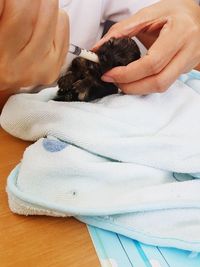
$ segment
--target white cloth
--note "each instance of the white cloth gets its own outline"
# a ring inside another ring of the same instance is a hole
[[[89,49],[100,39],[102,34],[105,21],[108,20],[118,21],[127,17],[136,12],[142,8],[159,1],[157,0],[60,0],[60,7],[64,9],[68,13],[70,22],[70,42],[83,48]],[[68,53],[68,59],[65,64],[64,69],[65,69],[74,57]],[[143,52],[144,47],[138,42]]]
[[[100,38],[103,31],[103,23],[108,20],[118,21],[136,12],[142,8],[158,1],[159,0],[96,0],[60,0],[60,7],[64,9],[68,13],[70,21],[70,42],[71,42],[84,48],[89,49],[94,45],[96,41]]]
[[[162,94],[155,94],[143,97],[123,95],[111,95],[93,103],[82,103],[78,102],[68,103],[55,102],[51,100],[58,88],[47,89],[35,95],[23,94],[12,96],[4,107],[1,119],[1,124],[4,129],[13,135],[25,140],[38,140],[25,151],[20,167],[10,176],[7,187],[10,207],[14,212],[21,214],[43,214],[57,216],[77,216],[82,221],[132,237],[149,244],[178,247],[200,252],[200,179],[193,179],[200,176],[200,119],[198,115],[200,111],[200,77],[197,71],[182,77],[182,81],[175,82],[168,91]],[[193,86],[194,90],[188,86],[183,83]],[[191,78],[192,75],[199,78]]]

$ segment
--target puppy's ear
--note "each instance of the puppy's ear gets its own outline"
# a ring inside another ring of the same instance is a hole
[[[111,37],[107,43],[107,45],[111,48],[113,46],[114,42],[116,39],[117,38],[112,37],[112,39]]]

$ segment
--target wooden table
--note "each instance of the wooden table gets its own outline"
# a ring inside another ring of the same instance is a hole
[[[79,222],[72,218],[55,218],[43,216],[30,216],[26,217],[13,214],[9,209],[5,189],[7,177],[9,173],[20,160],[24,150],[30,143],[22,141],[11,136],[6,133],[0,128],[0,267],[84,267],[99,267],[100,265],[86,227],[84,224]]]

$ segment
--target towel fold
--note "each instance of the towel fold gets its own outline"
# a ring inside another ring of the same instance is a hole
[[[112,95],[91,103],[62,103],[51,100],[56,93],[57,88],[50,88],[34,95],[24,94],[12,96],[4,107],[1,117],[1,126],[11,134],[22,139],[36,142],[26,149],[21,163],[9,177],[7,186],[10,208],[15,212],[21,214],[42,214],[56,216],[74,216],[87,223],[126,235],[146,243],[163,246],[169,246],[196,251],[200,251],[200,179],[200,115],[200,73],[193,70],[190,74],[184,75],[170,87],[166,93],[144,96]]]

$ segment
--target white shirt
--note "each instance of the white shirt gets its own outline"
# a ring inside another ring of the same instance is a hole
[[[157,0],[60,0],[60,7],[64,9],[68,13],[70,22],[70,42],[83,48],[90,49],[101,37],[103,30],[103,25],[106,20],[118,21],[127,17],[136,12],[142,8],[159,1]],[[73,56],[68,54],[68,65],[71,60]]]

